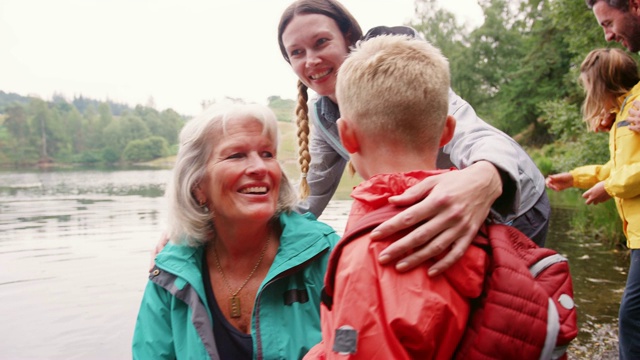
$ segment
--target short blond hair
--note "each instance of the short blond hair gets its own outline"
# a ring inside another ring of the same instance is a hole
[[[215,225],[210,213],[202,208],[192,192],[205,176],[208,161],[215,146],[226,134],[226,124],[231,121],[243,118],[251,118],[262,124],[264,134],[273,139],[274,144],[278,145],[278,131],[276,118],[272,110],[265,106],[254,104],[215,104],[206,109],[199,115],[186,123],[180,133],[179,140],[179,148],[173,171],[173,176],[166,190],[166,194],[169,207],[169,237],[172,241],[185,243],[191,246],[196,246],[206,243],[215,232]],[[278,202],[278,206],[275,216],[284,211],[291,211],[297,203],[297,195],[284,172],[282,172]],[[208,199],[215,203],[216,199]]]
[[[369,136],[383,135],[395,141],[400,141],[409,146],[421,148],[438,144],[448,112],[448,93],[450,85],[449,65],[447,60],[436,47],[424,40],[403,35],[381,35],[365,41],[359,42],[339,69],[336,88],[336,94],[342,116],[357,123],[359,129]]]

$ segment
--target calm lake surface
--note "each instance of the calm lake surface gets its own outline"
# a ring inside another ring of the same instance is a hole
[[[130,169],[126,170],[56,170],[0,172],[0,359],[131,359],[130,344],[139,304],[147,278],[150,250],[155,244],[165,226],[166,208],[163,196],[164,186],[170,174],[169,170]],[[572,238],[567,235],[571,209],[555,209],[547,246],[558,250],[570,260],[581,325],[581,340],[586,343],[596,341],[601,335],[601,329],[615,329],[619,302],[626,277],[627,259],[590,239]],[[332,201],[322,218],[341,234],[351,202],[347,199]]]

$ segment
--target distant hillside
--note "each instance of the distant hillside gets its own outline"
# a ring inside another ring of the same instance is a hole
[[[268,105],[274,112],[278,120],[284,122],[293,122],[294,116],[295,106],[296,104],[294,100],[288,99],[283,99],[278,96],[272,96],[268,98]]]
[[[3,113],[5,108],[9,105],[16,103],[22,104],[26,104],[30,101],[31,97],[27,97],[14,93],[6,93],[0,90],[0,113]]]
[[[133,108],[128,105],[105,101],[100,101],[80,96],[70,101],[60,95],[53,95],[50,102],[34,96],[27,96],[0,91],[0,166],[28,166],[61,163],[97,164],[102,163],[134,163],[160,159],[176,153],[178,136],[182,126],[191,118],[180,114],[171,109],[159,111],[153,107],[137,105]],[[274,96],[269,98],[269,106],[275,113],[280,123],[295,126],[293,121],[294,101]],[[288,144],[282,151],[287,163],[295,163],[295,143],[295,130],[287,132]],[[234,100],[243,103],[242,99]]]
[[[170,109],[159,112],[153,108],[137,105],[134,109],[127,105],[110,102],[103,102],[79,96],[70,101],[59,95],[54,95],[51,101],[46,101],[37,97],[0,92],[0,167],[51,166],[55,164],[99,164],[132,163],[157,159],[176,152],[178,134],[187,119],[183,116]]]
[[[75,107],[80,113],[84,114],[89,107],[93,105],[93,109],[98,109],[101,104],[105,103],[108,105],[112,115],[119,116],[123,114],[124,112],[133,110],[130,106],[122,103],[118,103],[107,100],[106,102],[88,98],[81,96],[75,97],[70,101],[59,95],[53,95],[52,100],[53,103],[69,103],[75,106]],[[29,96],[25,96],[15,93],[7,93],[1,90],[0,91],[0,113],[4,113],[7,107],[14,104],[20,104],[24,105],[28,104],[31,100],[40,98]]]
[[[60,95],[53,94],[51,103],[68,103],[74,106],[81,114],[85,114],[88,108],[98,109],[103,104],[107,104],[111,114],[114,116],[120,116],[125,113],[135,110],[127,104],[114,102],[109,100],[103,101],[93,99],[82,96],[75,97],[70,101]],[[288,99],[283,99],[278,96],[272,96],[268,98],[268,106],[275,112],[278,121],[288,122],[292,122],[294,118],[294,114],[295,104],[294,100]],[[5,113],[8,106],[15,104],[26,105],[35,99],[43,100],[39,98],[31,96],[24,96],[19,94],[0,90],[0,114]],[[242,102],[242,99],[235,100]],[[186,119],[187,117],[183,115],[182,117]]]

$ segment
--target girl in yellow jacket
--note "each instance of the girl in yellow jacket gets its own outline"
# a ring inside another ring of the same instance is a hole
[[[627,245],[631,250],[631,263],[619,314],[619,337],[620,359],[640,359],[640,134],[629,129],[630,124],[627,119],[634,100],[640,99],[640,77],[637,64],[631,56],[619,49],[597,49],[590,52],[581,65],[580,81],[586,90],[586,97],[582,107],[583,116],[591,131],[595,131],[603,118],[603,114],[615,114],[615,120],[611,127],[609,140],[610,160],[604,165],[591,165],[579,167],[569,172],[549,176],[546,180],[547,187],[557,192],[572,187],[588,189],[583,195],[587,204],[598,204],[613,197],[623,224],[623,229],[627,239]]]

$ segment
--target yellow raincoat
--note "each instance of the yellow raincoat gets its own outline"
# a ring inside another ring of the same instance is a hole
[[[575,187],[586,189],[601,181],[605,181],[605,191],[615,199],[618,212],[623,222],[623,229],[627,239],[627,246],[631,249],[640,249],[640,134],[628,129],[630,124],[626,121],[634,100],[640,99],[640,83],[637,83],[630,92],[620,98],[621,106],[614,123],[610,131],[609,144],[611,159],[604,165],[592,165],[580,167],[571,171]]]

